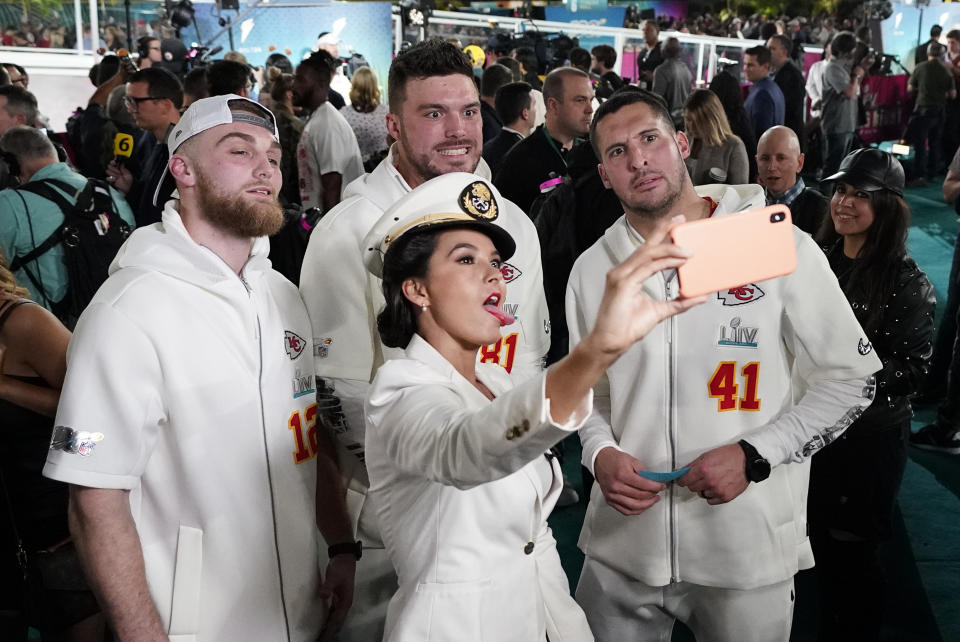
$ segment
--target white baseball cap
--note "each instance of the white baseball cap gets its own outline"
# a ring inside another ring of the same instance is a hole
[[[489,237],[500,254],[501,260],[506,260],[514,254],[516,247],[514,239],[504,228],[495,223],[501,213],[500,208],[504,200],[490,182],[474,174],[456,172],[439,176],[424,183],[404,196],[385,212],[363,240],[365,266],[372,274],[382,278],[384,257],[389,247],[405,234],[426,229],[435,230],[445,228],[464,227],[478,230]]]
[[[194,136],[219,125],[242,122],[259,126],[271,132],[275,141],[279,143],[279,134],[275,117],[269,109],[252,100],[233,94],[227,94],[197,100],[190,105],[170,132],[166,142],[169,154],[168,160],[182,144]],[[157,206],[162,205],[159,201],[164,185],[170,179],[169,164],[164,170],[153,196],[153,204]],[[232,109],[239,102],[250,103],[260,115],[243,111],[236,111]]]

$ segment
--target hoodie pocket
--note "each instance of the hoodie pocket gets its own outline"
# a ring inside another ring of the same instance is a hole
[[[203,555],[202,544],[203,530],[182,525],[179,528],[171,605],[170,627],[168,631],[171,642],[193,642],[199,632],[199,618],[201,602],[202,559]]]

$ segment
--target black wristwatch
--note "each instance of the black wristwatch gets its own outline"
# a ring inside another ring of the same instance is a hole
[[[361,559],[362,555],[362,542],[359,540],[355,542],[344,542],[335,544],[328,547],[328,558],[332,560],[335,556],[342,555],[351,555],[357,560]]]
[[[744,452],[745,456],[745,475],[749,482],[760,482],[768,478],[771,471],[771,467],[768,461],[761,456],[758,452],[751,444],[744,440],[740,440],[738,444]]]

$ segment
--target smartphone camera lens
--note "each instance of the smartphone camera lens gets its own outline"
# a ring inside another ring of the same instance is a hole
[[[776,213],[772,214],[771,213],[770,219],[771,223],[775,223],[783,221],[785,217],[783,213],[779,212]]]

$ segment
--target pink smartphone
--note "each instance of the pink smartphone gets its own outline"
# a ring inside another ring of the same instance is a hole
[[[793,235],[792,217],[786,205],[774,205],[740,213],[683,223],[672,230],[671,235],[676,244],[692,250],[694,254],[678,271],[681,296],[690,298],[788,274],[795,270],[797,261]]]

